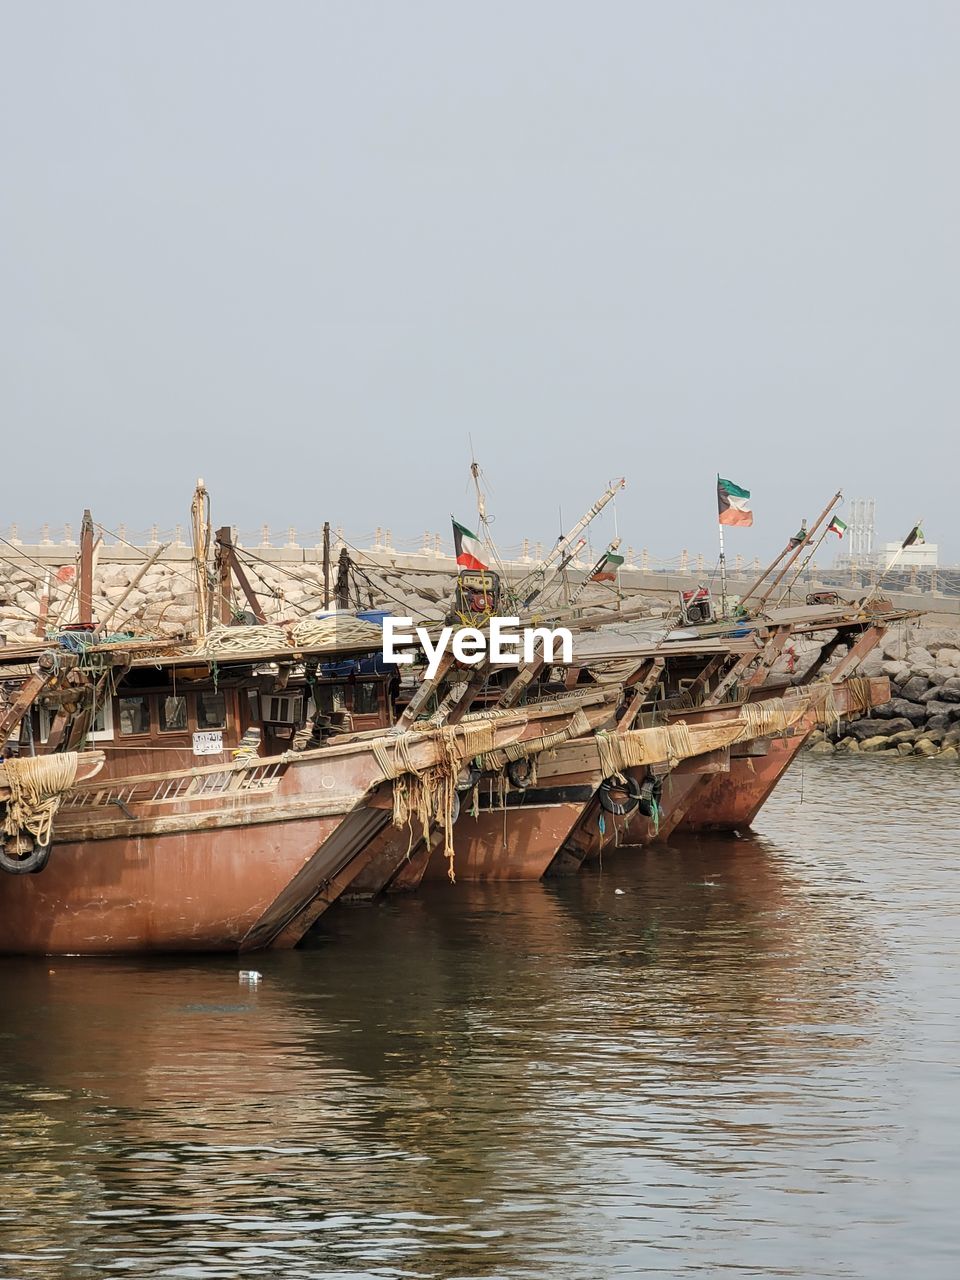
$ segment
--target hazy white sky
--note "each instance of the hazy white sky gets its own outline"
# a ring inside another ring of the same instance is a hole
[[[765,556],[834,490],[877,497],[881,536],[902,537],[918,515],[951,561],[960,559],[957,519],[960,175],[955,138],[960,111],[960,3],[747,0],[388,2],[0,0],[0,413],[4,480],[0,524],[76,521],[85,504],[103,521],[139,528],[185,519],[196,474],[213,489],[217,522],[318,529],[325,517],[356,535],[382,524],[407,537],[474,516],[466,481],[469,433],[491,482],[501,541],[555,536],[560,506],[569,523],[616,474],[629,477],[617,511],[624,540],[662,554],[716,548],[716,470],[753,490],[756,526],[729,533],[728,550]]]

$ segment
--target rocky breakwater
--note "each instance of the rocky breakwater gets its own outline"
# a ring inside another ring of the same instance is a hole
[[[94,575],[93,618],[106,621],[106,630],[172,638],[193,631],[198,617],[193,565],[185,556],[162,558],[144,572],[136,559],[110,561],[108,552],[101,555]],[[9,645],[43,634],[47,626],[77,620],[76,564],[51,562],[49,570],[28,559],[20,564],[0,560],[0,634]],[[452,607],[456,579],[452,560],[445,569],[423,570],[398,565],[381,556],[377,561],[359,554],[352,569],[349,596],[351,609],[379,608],[396,615],[411,616],[416,624],[441,622]],[[323,569],[317,561],[269,562],[259,556],[244,567],[268,621],[297,620],[324,607]],[[589,587],[578,600],[582,608],[610,607],[614,597],[606,587]],[[622,607],[667,609],[672,600],[628,591]],[[236,593],[236,607],[246,609],[246,601]]]
[[[892,699],[863,718],[841,722],[823,732],[812,734],[809,748],[814,754],[865,753],[896,757],[921,757],[956,763],[960,760],[960,631],[910,629],[888,635],[878,650],[869,656],[862,668],[862,674],[887,674],[891,682]]]

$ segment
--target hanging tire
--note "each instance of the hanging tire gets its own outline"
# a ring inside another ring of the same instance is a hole
[[[662,790],[662,777],[647,776],[640,788],[639,795],[639,808],[642,815],[649,818],[653,817],[659,810],[661,806]]]
[[[33,850],[29,853],[22,857],[8,854],[4,846],[0,845],[0,870],[13,875],[35,874],[41,872],[47,864],[50,854],[51,844],[43,846],[34,842]]]
[[[534,779],[534,765],[529,758],[509,762],[507,769],[507,776],[513,787],[522,791],[528,789]]]
[[[455,824],[460,815],[461,809],[461,802],[459,794],[454,790],[453,801],[451,808],[451,824]]]
[[[456,782],[456,791],[464,793],[471,791],[482,776],[482,770],[471,762],[462,768]]]
[[[622,816],[632,812],[638,806],[640,795],[640,785],[633,776],[627,774],[620,777],[608,777],[601,782],[599,789],[600,806],[607,812],[617,816]]]

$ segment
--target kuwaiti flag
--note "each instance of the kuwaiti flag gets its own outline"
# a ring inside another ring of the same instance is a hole
[[[916,544],[924,544],[925,540],[923,532],[919,522],[911,531],[903,542],[901,549],[905,549],[910,546]]]
[[[743,526],[753,526],[753,516],[749,501],[751,495],[749,491],[740,487],[731,481],[718,476],[717,483],[718,509],[719,524]]]
[[[462,568],[470,570],[483,570],[489,567],[482,557],[484,549],[480,540],[477,535],[453,519],[453,527],[456,563]]]
[[[841,540],[848,528],[847,524],[842,521],[838,517],[834,516],[831,520],[827,528],[827,532],[835,533]]]
[[[594,582],[616,582],[617,571],[624,562],[624,557],[608,551],[595,567],[590,576],[589,581]]]

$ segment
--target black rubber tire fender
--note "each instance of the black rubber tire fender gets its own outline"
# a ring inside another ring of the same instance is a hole
[[[7,853],[4,847],[0,844],[0,870],[13,875],[35,874],[41,872],[45,867],[49,859],[51,846],[49,844],[42,846],[35,842],[32,852],[23,857],[16,857]]]
[[[640,785],[632,775],[625,774],[620,778],[612,776],[604,779],[599,786],[599,798],[601,807],[607,812],[617,816],[623,816],[633,811],[638,806],[640,795]]]
[[[659,810],[662,796],[662,778],[651,775],[648,775],[641,786],[639,796],[639,808],[642,815],[649,818],[654,816],[654,803]]]
[[[518,760],[509,762],[507,766],[507,776],[513,787],[521,791],[525,790],[531,785],[534,774],[534,765],[528,757]]]

